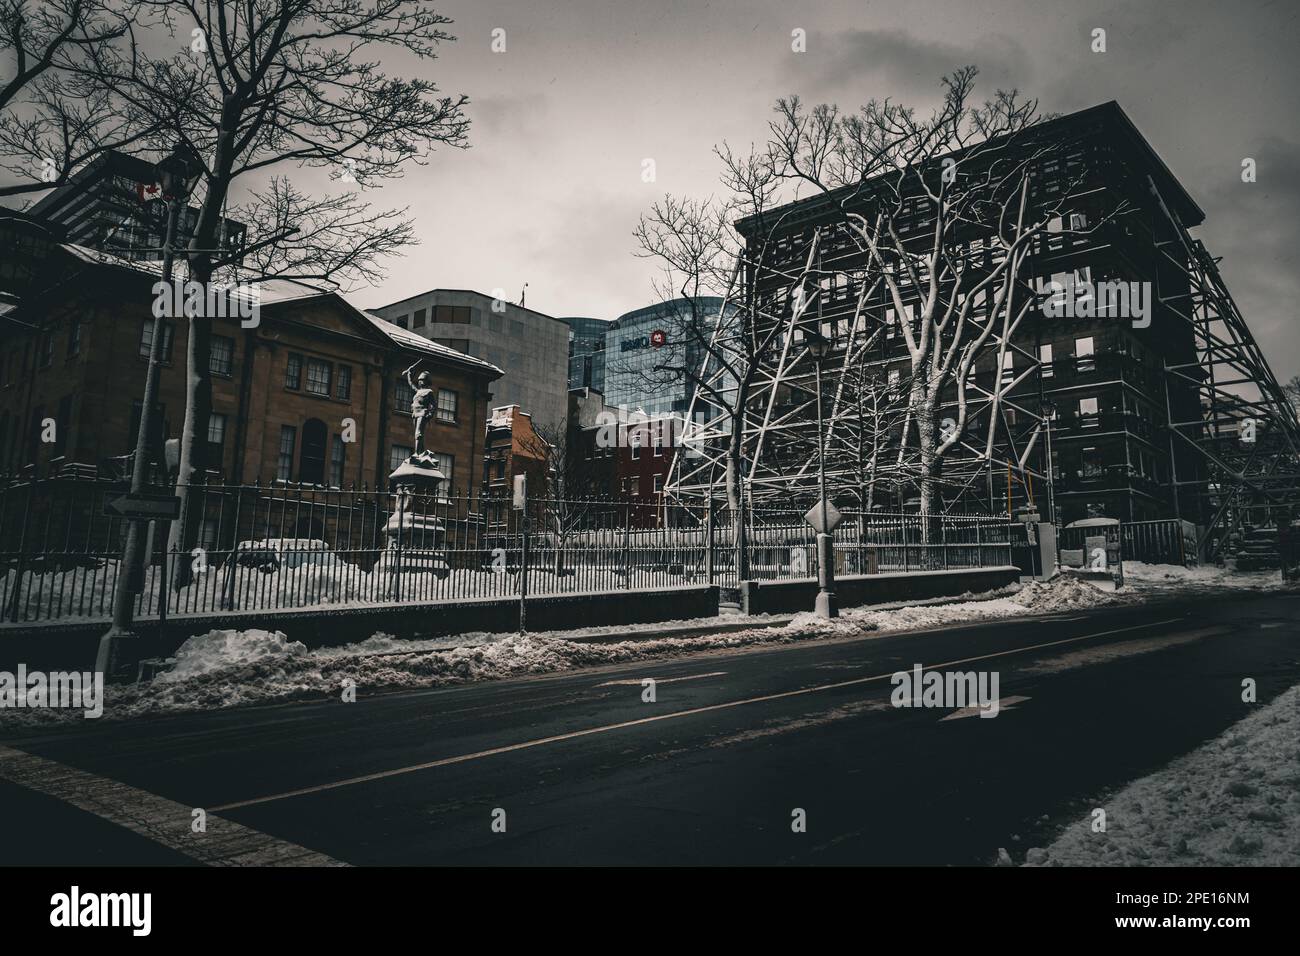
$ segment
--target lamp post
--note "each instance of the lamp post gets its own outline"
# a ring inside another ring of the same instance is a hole
[[[824,456],[824,430],[822,400],[822,365],[831,348],[831,341],[816,331],[804,328],[804,342],[814,362],[815,372],[818,474],[820,523],[817,531],[818,577],[819,588],[814,611],[821,618],[834,618],[839,616],[834,588],[834,561],[833,530],[828,505]]]
[[[1046,476],[1047,480],[1047,494],[1048,504],[1046,517],[1050,523],[1055,524],[1056,520],[1054,492],[1054,470],[1052,458],[1052,431],[1057,412],[1057,406],[1052,402],[1047,402],[1042,405],[1041,409],[1046,438],[1045,447],[1047,458]]]
[[[139,638],[133,627],[134,597],[144,590],[143,547],[147,519],[130,518],[114,597],[113,620],[110,630],[101,637],[97,653],[95,669],[108,679],[120,669],[124,642]],[[168,205],[161,274],[162,295],[173,301],[171,289],[179,212],[202,168],[189,154],[179,148],[156,165],[164,197]],[[133,458],[130,492],[133,497],[146,489],[149,441],[153,428],[165,324],[165,311],[155,303],[151,342],[144,388],[143,402]]]

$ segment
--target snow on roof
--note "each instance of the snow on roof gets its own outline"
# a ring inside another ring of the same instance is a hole
[[[404,329],[372,312],[352,307],[380,331],[400,346],[494,372],[499,376],[505,373],[502,369],[486,361],[451,348]]]
[[[495,374],[494,378],[504,374],[503,370],[486,361],[440,344],[403,329],[388,321],[349,302],[337,289],[317,286],[287,277],[255,282],[259,302],[263,305],[276,304],[328,295],[333,295],[396,345]],[[162,277],[162,262],[158,260],[131,260],[85,246],[68,243],[61,247],[78,259],[90,264],[117,267],[144,275]],[[174,277],[184,279],[187,265],[182,258],[174,262]],[[246,277],[251,280],[256,276],[250,273]]]
[[[253,282],[255,273],[236,273],[237,280],[255,284],[262,304],[296,300],[332,293],[335,289],[312,285],[304,281],[288,278],[279,278]],[[74,243],[65,243],[61,247],[78,259],[93,265],[102,265],[120,268],[151,276],[161,277],[163,265],[161,260],[133,260]],[[184,279],[187,275],[188,263],[182,258],[178,258],[173,265],[173,278]]]

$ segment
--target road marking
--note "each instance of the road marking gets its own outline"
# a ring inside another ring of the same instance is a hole
[[[143,790],[10,747],[0,746],[0,778],[65,802],[210,866],[349,866],[343,862],[207,812],[205,833],[192,833],[193,809]]]
[[[670,678],[650,678],[619,680],[608,681],[597,685],[597,687],[618,686],[627,686],[632,685],[641,686],[646,679],[652,679],[656,685],[666,684],[675,682],[695,680],[719,676],[723,676],[728,672],[720,671]]]
[[[699,707],[604,725],[407,766],[220,805],[212,808],[213,812],[236,809],[325,791],[546,745],[645,724],[734,708],[745,705],[783,699],[889,679],[897,672],[882,674]],[[931,665],[922,665],[923,670],[954,666],[1056,646],[1074,643],[1084,640],[1182,621],[1181,617],[1017,648]]]
[[[959,709],[941,719],[943,721],[978,716],[985,710],[979,706],[972,706]],[[1014,709],[1014,705],[1032,699],[1025,696],[1011,696],[999,699],[997,713],[1007,710]]]

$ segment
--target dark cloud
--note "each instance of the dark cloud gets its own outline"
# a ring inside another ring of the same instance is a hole
[[[903,30],[851,30],[809,33],[807,52],[783,58],[782,78],[806,98],[856,97],[858,101],[888,97],[909,101],[930,99],[938,94],[941,77],[964,65],[974,64],[980,68],[979,88],[990,96],[997,88],[1023,88],[1032,81],[1033,71],[1028,54],[1017,39],[1001,35],[976,36],[970,43],[961,45],[920,37]]]

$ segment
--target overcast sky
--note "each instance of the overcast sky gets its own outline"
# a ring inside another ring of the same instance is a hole
[[[1015,85],[1051,111],[1070,111],[1115,98],[1208,214],[1200,230],[1280,378],[1300,373],[1300,335],[1293,317],[1300,286],[1300,150],[1296,124],[1300,7],[1289,0],[1081,2],[1077,0],[711,0],[514,0],[445,0],[436,7],[453,18],[456,37],[428,72],[446,91],[470,95],[472,149],[446,152],[379,192],[378,203],[410,206],[423,244],[392,264],[389,281],[355,296],[362,306],[377,306],[437,286],[506,290],[512,299],[527,281],[529,306],[556,315],[615,316],[653,301],[650,264],[633,256],[632,231],[639,213],[664,192],[706,196],[717,189],[717,165],[710,148],[722,140],[743,145],[762,138],[773,99],[788,92],[854,109],[875,95],[921,104],[933,100],[940,75],[968,62],[981,67],[980,93]],[[1258,161],[1258,183],[1241,183],[1241,160],[1249,155]],[[1091,53],[1091,30],[1107,29],[1107,53]],[[654,158],[658,181],[643,184],[640,171],[643,159]],[[791,52],[791,30],[807,31],[807,53]],[[506,53],[491,52],[492,29],[505,29]]]
[[[654,301],[651,263],[633,256],[636,217],[665,192],[705,197],[718,189],[714,145],[724,140],[742,147],[763,138],[773,101],[788,93],[854,110],[874,96],[924,106],[935,101],[941,75],[970,62],[982,68],[978,95],[1014,85],[1052,111],[1067,112],[1112,99],[1118,101],[1208,215],[1200,230],[1280,379],[1300,373],[1300,335],[1293,315],[1300,292],[1300,135],[1296,130],[1300,5],[1288,0],[697,0],[434,0],[458,38],[432,63],[383,54],[384,67],[393,75],[419,74],[471,99],[471,149],[442,151],[368,197],[379,207],[410,207],[421,244],[389,263],[390,277],[379,287],[355,291],[356,303],[371,308],[439,286],[504,292],[513,300],[527,281],[529,306],[553,314],[611,318]],[[330,187],[323,171],[288,171],[307,192]],[[1242,158],[1257,160],[1258,182],[1241,183]],[[1107,52],[1091,52],[1093,29],[1107,30]],[[792,52],[791,32],[806,30],[807,52]],[[505,30],[506,52],[492,52],[493,30]],[[641,181],[645,159],[655,160],[656,182]]]

